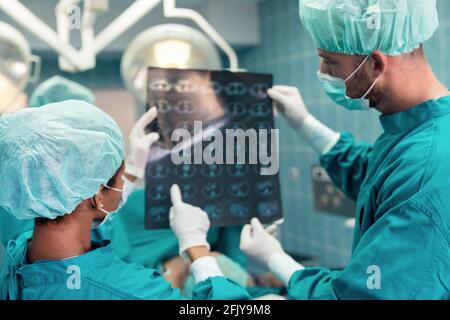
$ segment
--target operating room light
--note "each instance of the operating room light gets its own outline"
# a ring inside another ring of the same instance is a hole
[[[17,101],[23,94],[23,90],[29,80],[32,55],[28,44],[23,36],[15,29],[6,23],[0,22],[0,30],[3,30],[0,34],[0,115],[3,113],[9,112],[14,105],[18,103]]]
[[[176,40],[167,40],[162,42],[154,44],[154,54],[157,62],[161,67],[168,68],[186,68],[189,60],[191,59],[192,49],[191,45],[185,42],[180,41]]]
[[[121,70],[122,78],[128,90],[137,98],[140,103],[146,103],[146,94],[147,72],[148,67],[174,68],[181,69],[222,69],[222,63],[220,55],[213,42],[203,33],[196,29],[185,25],[173,24],[163,24],[147,29],[140,34],[130,43],[123,56],[121,66]]]
[[[15,61],[12,61],[10,64],[10,72],[13,76],[18,77],[22,77],[27,74],[28,70],[28,66],[24,63]]]

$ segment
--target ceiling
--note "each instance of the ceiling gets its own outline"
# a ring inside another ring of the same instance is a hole
[[[177,0],[177,7],[191,8],[200,12],[233,47],[238,48],[253,46],[259,44],[259,4],[260,0]],[[160,4],[156,9],[148,14],[144,18],[105,49],[104,54],[122,52],[135,36],[140,32],[152,26],[164,23],[180,23],[195,26],[191,21],[176,19],[177,20],[163,18],[162,7]],[[58,0],[22,0],[21,2],[50,26],[55,30],[56,22],[54,11]],[[105,28],[109,23],[131,4],[134,0],[109,0],[109,11],[99,15],[95,28],[97,33]],[[27,39],[33,51],[37,51],[41,53],[46,53],[53,54],[52,50],[41,40],[20,27],[0,10],[0,20],[9,23],[21,31]],[[73,31],[72,36],[72,44],[77,47],[80,45],[79,36],[79,31]]]

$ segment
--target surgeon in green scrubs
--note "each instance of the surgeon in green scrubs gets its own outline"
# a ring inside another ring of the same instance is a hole
[[[151,144],[155,142],[155,133],[145,134],[145,128],[156,116],[156,109],[150,109],[137,123],[138,130],[133,130],[131,136],[131,150],[126,162],[122,134],[114,120],[95,106],[78,100],[68,100],[35,109],[31,108],[0,118],[0,183],[5,189],[0,195],[0,204],[8,213],[21,220],[35,219],[34,233],[26,232],[8,243],[5,261],[0,273],[0,298],[16,300],[55,299],[181,299],[180,290],[171,288],[159,271],[123,261],[114,254],[108,240],[92,241],[90,229],[99,227],[109,220],[127,199],[130,181],[142,177]],[[183,202],[178,185],[171,188],[172,207],[170,211],[170,225],[179,243],[179,253],[192,261],[191,270],[196,282],[193,299],[248,299],[248,293],[237,284],[223,277],[215,258],[210,255],[210,246],[206,238],[210,223],[207,214],[200,209]]]
[[[370,1],[336,0],[300,0],[300,15],[305,29],[311,36],[322,60],[318,74],[319,81],[330,98],[338,105],[351,110],[363,110],[376,109],[381,113],[380,122],[384,132],[373,145],[355,141],[352,135],[346,132],[338,133],[322,124],[309,113],[297,88],[277,86],[268,91],[282,114],[303,139],[319,153],[321,162],[336,185],[347,195],[356,201],[355,223],[352,258],[344,270],[304,267],[297,263],[284,252],[279,242],[266,231],[257,219],[243,229],[240,246],[248,255],[266,265],[283,280],[292,299],[450,299],[450,92],[435,76],[425,56],[422,44],[432,36],[439,26],[435,0],[400,0]]]
[[[60,76],[54,76],[44,81],[35,89],[30,97],[29,103],[31,107],[39,107],[46,104],[72,99],[82,100],[95,105],[95,98],[92,92],[87,88],[77,83]],[[8,241],[15,238],[25,231],[33,229],[34,224],[34,220],[17,220],[14,216],[10,215],[0,207],[0,245],[6,246]],[[94,232],[102,237],[109,225],[105,225],[102,229]]]

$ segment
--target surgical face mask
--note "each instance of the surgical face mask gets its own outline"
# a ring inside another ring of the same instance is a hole
[[[352,74],[344,80],[318,71],[317,75],[320,82],[323,88],[329,97],[335,102],[339,105],[344,107],[349,110],[370,110],[370,100],[366,98],[370,93],[376,84],[379,78],[377,78],[364,95],[360,98],[351,98],[346,95],[347,89],[346,85],[348,81],[352,79],[355,75],[363,66],[370,56],[369,54],[364,60]]]
[[[108,211],[102,208],[103,206],[97,209],[106,214],[105,218],[100,222],[96,221],[94,221],[94,223],[92,227],[93,229],[97,229],[112,219],[114,214],[120,210],[125,204],[127,201],[130,194],[131,194],[135,187],[134,183],[130,182],[128,179],[123,176],[122,177],[123,182],[124,180],[124,184],[123,189],[119,189],[110,187],[106,185],[104,185],[104,187],[111,191],[120,192],[122,193],[122,197],[120,202],[118,205],[117,209],[111,212]],[[91,201],[93,206],[95,207],[95,205],[92,197]]]

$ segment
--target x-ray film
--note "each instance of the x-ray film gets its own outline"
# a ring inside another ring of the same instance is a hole
[[[146,229],[169,228],[170,192],[171,185],[178,184],[185,202],[202,208],[209,216],[213,226],[241,225],[249,222],[252,217],[257,217],[264,223],[270,223],[282,218],[278,169],[277,146],[272,144],[275,139],[272,103],[266,91],[272,86],[272,76],[267,74],[239,73],[224,71],[210,71],[149,68],[148,75],[148,90],[147,100],[149,108],[155,106],[158,110],[158,129],[162,140],[152,146],[146,169]],[[262,170],[271,167],[273,172],[263,174]],[[241,143],[237,143],[239,133],[244,133]],[[190,139],[179,139],[187,135]]]

